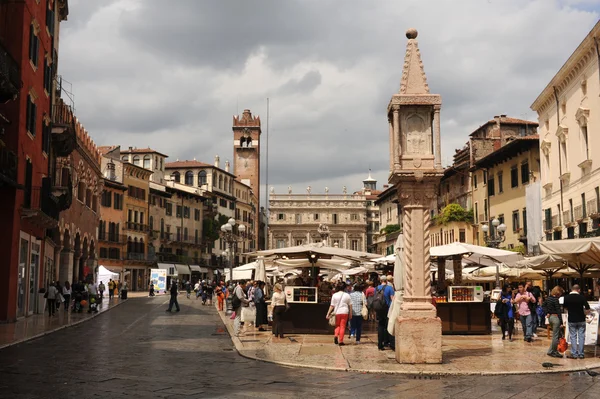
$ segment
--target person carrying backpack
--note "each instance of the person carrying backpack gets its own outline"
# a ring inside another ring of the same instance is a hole
[[[381,283],[377,288],[375,292],[375,296],[372,303],[372,307],[376,314],[378,322],[378,350],[384,350],[385,346],[388,346],[395,351],[395,339],[387,330],[389,320],[388,317],[388,312],[394,298],[395,292],[394,288],[390,285],[387,284],[387,277],[383,275],[380,279]]]

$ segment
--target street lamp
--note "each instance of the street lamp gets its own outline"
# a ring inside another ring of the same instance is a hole
[[[505,241],[506,237],[505,238],[506,225],[502,223],[496,218],[494,218],[491,223],[493,225],[491,230],[487,223],[482,226],[482,230],[484,233],[484,239],[486,243],[486,246],[497,249],[501,243]],[[499,264],[496,261],[496,288],[500,288]]]
[[[223,224],[220,229],[221,231],[221,238],[227,243],[227,247],[224,252],[226,257],[228,258],[230,271],[229,276],[229,282],[233,282],[233,261],[235,258],[236,245],[238,241],[243,240],[245,236],[246,226],[242,224],[238,225],[237,230],[237,235],[234,231],[234,227],[236,226],[236,222],[234,218],[230,218],[227,223]],[[229,295],[226,302],[226,314],[231,314],[233,310],[232,307],[232,296]],[[227,288],[231,291],[234,287],[230,286]]]

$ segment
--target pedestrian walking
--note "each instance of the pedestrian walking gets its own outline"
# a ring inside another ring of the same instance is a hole
[[[205,285],[206,295],[204,296],[203,294],[203,304],[208,304],[209,306],[212,305],[213,296],[214,292],[214,288],[213,283],[209,283]]]
[[[71,299],[71,287],[69,281],[65,281],[65,283],[62,292],[64,300],[64,308],[67,312],[68,310],[70,305]]]
[[[518,311],[522,326],[524,334],[524,341],[528,342],[532,342],[533,332],[533,318],[531,312],[530,303],[536,303],[535,298],[532,293],[526,291],[525,286],[521,283],[518,287],[518,293],[515,298],[514,302],[518,305]]]
[[[236,337],[239,336],[241,327],[241,309],[243,305],[248,305],[249,302],[244,291],[246,284],[246,280],[241,280],[238,285],[234,288],[232,296],[232,306],[235,313],[234,324],[234,334]]]
[[[225,296],[223,283],[221,280],[220,285],[216,286],[215,292],[217,296],[218,304],[218,310],[223,312],[223,308]]]
[[[49,311],[49,317],[54,316],[56,308],[56,300],[58,296],[58,291],[54,283],[53,283],[49,285],[46,295],[48,311]]]
[[[330,306],[327,313],[326,318],[336,317],[335,318],[334,343],[341,346],[345,345],[343,341],[344,339],[345,329],[349,319],[349,317],[352,313],[352,305],[350,295],[345,290],[347,285],[343,282],[339,282],[336,286],[334,295],[332,296]]]
[[[550,296],[546,298],[543,304],[544,311],[548,316],[548,321],[552,329],[552,339],[550,347],[547,352],[547,355],[554,357],[561,358],[563,357],[558,351],[558,347],[559,339],[561,335],[562,315],[561,307],[558,299],[563,295],[564,291],[561,286],[555,286],[552,290]]]
[[[252,281],[246,284],[246,294],[249,302],[249,306],[242,306],[241,320],[245,327],[244,331],[251,325],[257,327],[256,321],[257,317],[257,306],[255,302],[255,293],[256,289],[255,285]]]
[[[590,305],[581,293],[580,286],[576,284],[572,287],[571,291],[564,299],[564,307],[568,312],[568,324],[571,347],[571,354],[567,357],[574,359],[584,359],[584,351],[586,324],[586,313],[588,313],[590,309]]]
[[[258,281],[254,293],[254,301],[256,309],[255,327],[257,327],[259,331],[267,331],[263,326],[268,326],[268,313],[267,306],[264,293],[264,289],[265,283],[262,281]]]
[[[354,288],[354,290],[349,294],[351,299],[352,305],[352,316],[350,322],[350,338],[355,338],[356,344],[359,344],[361,339],[363,318],[362,313],[363,305],[366,305],[366,299],[363,293],[364,286],[361,284],[357,284]]]
[[[506,340],[506,333],[508,333],[509,340],[511,343],[514,330],[514,314],[515,312],[513,304],[512,287],[507,284],[502,289],[501,295],[496,304],[494,313],[498,320],[502,333],[502,340]]]
[[[109,300],[113,298],[114,296],[115,283],[114,282],[111,278],[108,283],[108,288]]]
[[[180,309],[177,298],[178,294],[178,290],[176,281],[173,281],[171,286],[170,289],[170,297],[169,306],[167,310],[165,311],[170,312],[171,312],[174,305],[176,307],[176,311],[179,313]]]
[[[272,332],[274,336],[280,338],[284,338],[283,325],[282,319],[283,315],[286,310],[286,299],[285,295],[282,291],[282,286],[278,282],[274,287],[274,292],[271,299],[273,308],[273,319]]]
[[[100,281],[100,283],[98,287],[99,295],[99,301],[102,301],[103,297],[103,294],[106,288],[102,281]]]
[[[370,280],[368,281],[367,282],[367,287],[365,291],[364,292],[367,302],[367,307],[369,311],[368,316],[368,321],[375,321],[376,319],[376,315],[373,309],[372,304],[372,303],[374,299],[375,291],[374,282]]]
[[[378,324],[378,349],[383,351],[386,346],[388,346],[393,350],[395,350],[395,339],[388,331],[389,318],[388,317],[389,309],[395,296],[395,289],[386,281],[388,280],[386,276],[381,276],[380,280],[381,284],[376,289],[375,298],[373,301],[373,306],[376,312]]]
[[[185,283],[185,287],[187,298],[188,299],[190,299],[192,289],[191,282],[189,280]]]
[[[527,281],[526,286],[526,290],[534,296],[536,302],[529,302],[528,305],[529,305],[532,319],[532,334],[533,338],[538,338],[537,333],[537,329],[539,322],[538,314],[537,309],[538,304],[542,295],[541,290],[538,286],[533,286],[532,281]]]

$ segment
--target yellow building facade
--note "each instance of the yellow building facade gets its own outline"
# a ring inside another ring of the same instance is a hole
[[[540,165],[539,138],[537,134],[513,138],[503,146],[476,162],[472,170],[472,182],[474,225],[478,226],[474,234],[475,244],[485,246],[486,242],[481,226],[486,224],[493,230],[491,222],[495,218],[506,225],[505,241],[500,244],[500,248],[525,250],[527,242],[527,210],[526,203],[527,187],[540,178]]]

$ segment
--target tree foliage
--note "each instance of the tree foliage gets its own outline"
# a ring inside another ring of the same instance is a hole
[[[466,222],[473,223],[473,209],[467,211],[458,204],[452,203],[443,208],[440,213],[433,218],[434,222],[438,224],[446,225],[452,222]]]
[[[401,231],[401,226],[398,224],[390,224],[381,229],[381,233],[387,235],[391,234],[395,232]]]
[[[203,221],[203,235],[207,243],[208,242],[213,242],[220,238],[219,233],[220,229],[223,224],[227,223],[228,217],[219,213],[216,218],[205,218]]]

